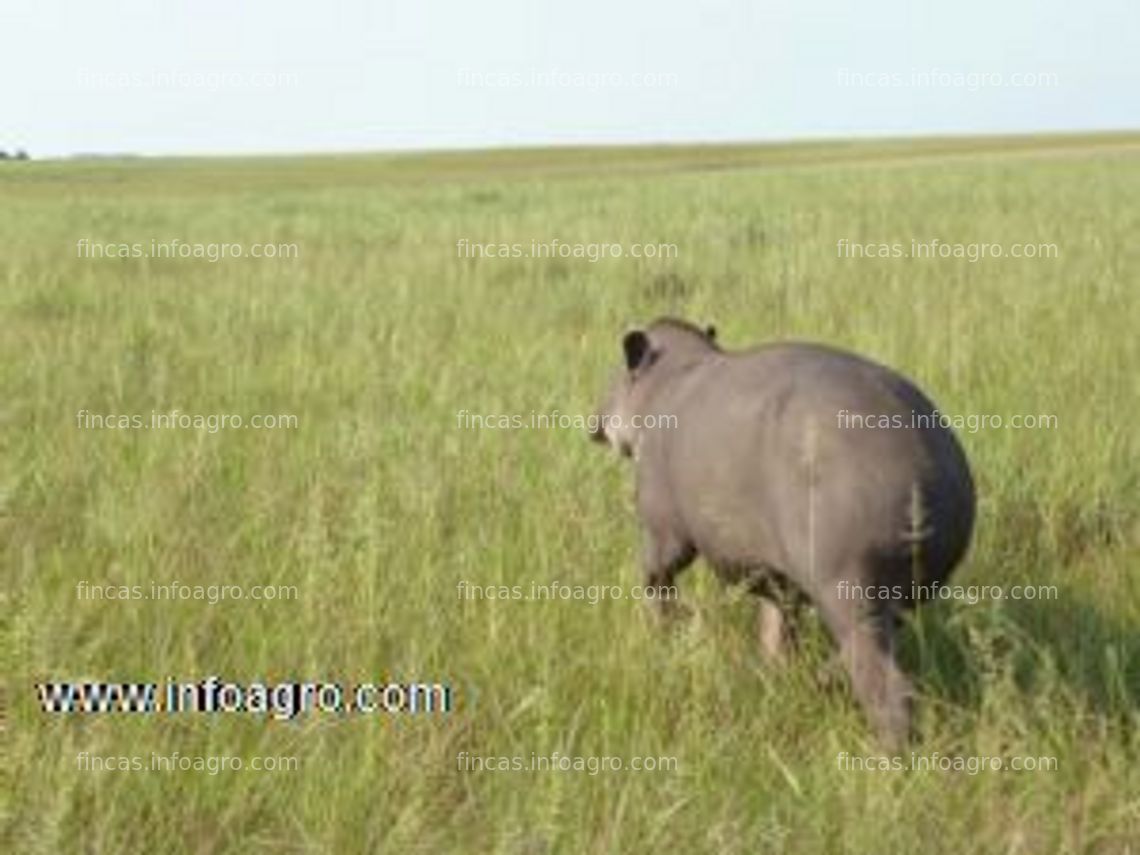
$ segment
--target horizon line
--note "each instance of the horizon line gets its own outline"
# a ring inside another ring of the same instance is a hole
[[[903,143],[925,141],[1010,141],[1042,139],[1063,140],[1080,137],[1124,137],[1140,135],[1140,128],[1116,128],[1018,130],[1012,131],[889,132],[860,132],[843,135],[825,133],[786,137],[627,141],[605,142],[563,142],[477,145],[399,146],[387,148],[314,149],[249,151],[220,150],[216,151],[153,153],[126,150],[116,151],[77,151],[61,154],[36,156],[28,146],[19,146],[11,151],[27,151],[30,162],[128,159],[155,160],[228,159],[275,159],[321,157],[357,157],[459,155],[553,152],[699,148],[720,149],[856,143]]]

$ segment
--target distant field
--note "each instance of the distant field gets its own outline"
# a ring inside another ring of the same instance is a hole
[[[4,386],[0,507],[7,757],[4,852],[263,851],[1107,853],[1140,853],[1140,133],[1116,135],[287,158],[0,163],[0,372]],[[475,429],[462,414],[591,414],[620,354],[621,333],[664,313],[716,324],[725,347],[793,337],[853,348],[913,376],[949,415],[1055,416],[1046,428],[960,430],[979,485],[980,515],[972,552],[954,580],[963,585],[1055,585],[1055,599],[937,603],[909,631],[903,655],[922,690],[918,755],[1053,758],[1057,768],[1034,771],[866,771],[843,764],[877,750],[854,702],[814,683],[827,651],[817,628],[787,671],[770,671],[759,658],[749,601],[697,566],[680,581],[694,617],[667,632],[633,599],[461,600],[457,586],[634,585],[640,582],[630,469],[571,429]],[[305,715],[286,722],[246,714],[48,715],[36,696],[36,682],[202,680],[214,674],[228,681],[437,681],[451,685],[456,709],[448,714]],[[92,771],[89,757],[292,757],[296,768],[273,771]],[[663,758],[657,771],[472,771],[461,755]],[[91,415],[281,416],[278,428],[95,428]],[[107,600],[88,597],[80,586],[241,585],[243,599]],[[153,242],[274,246],[275,258],[147,257]],[[852,245],[903,246],[936,239],[962,255],[856,257]],[[534,243],[584,244],[586,257],[527,257]],[[93,245],[138,243],[142,254],[96,258]],[[482,244],[520,245],[523,255],[478,257]],[[254,586],[281,586],[287,598],[252,600]]]

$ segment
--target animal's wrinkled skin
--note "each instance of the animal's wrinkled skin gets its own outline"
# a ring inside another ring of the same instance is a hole
[[[718,347],[713,330],[663,318],[623,338],[625,362],[600,411],[596,438],[635,460],[638,510],[643,529],[645,585],[668,586],[699,554],[727,581],[745,581],[761,598],[761,641],[770,658],[781,659],[790,632],[783,605],[805,599],[816,607],[833,638],[855,694],[887,745],[896,748],[909,736],[912,690],[893,653],[898,617],[917,600],[912,585],[935,586],[944,582],[968,548],[975,512],[974,487],[965,456],[955,437],[934,418],[935,406],[909,381],[892,370],[850,353],[814,344],[779,343],[731,353]],[[854,416],[897,417],[900,427],[864,427]],[[884,585],[893,593],[880,598]]]

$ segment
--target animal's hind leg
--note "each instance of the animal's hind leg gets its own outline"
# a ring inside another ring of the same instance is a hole
[[[853,691],[886,748],[897,751],[910,738],[913,694],[910,681],[898,666],[894,651],[898,622],[894,609],[887,607],[868,610],[863,602],[842,600],[834,597],[819,600],[820,611],[839,649],[839,658],[851,681]]]

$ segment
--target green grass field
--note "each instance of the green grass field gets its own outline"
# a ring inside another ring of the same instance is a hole
[[[5,852],[643,852],[1140,853],[1140,134],[1093,136],[295,158],[0,163],[0,370],[3,378],[0,549],[4,578]],[[748,600],[697,565],[679,583],[693,617],[667,630],[636,600],[461,600],[456,585],[634,585],[640,581],[630,467],[573,429],[467,429],[457,414],[591,413],[620,358],[621,333],[664,313],[716,324],[725,347],[796,337],[850,347],[912,375],[948,414],[1056,415],[1054,429],[960,431],[979,486],[979,523],[959,584],[1056,585],[1056,599],[937,603],[909,628],[903,656],[922,691],[917,755],[1055,758],[1057,768],[1030,772],[846,769],[838,755],[875,756],[875,741],[847,693],[818,689],[814,676],[827,654],[821,630],[811,626],[801,656],[782,672],[761,661]],[[414,715],[311,713],[286,722],[249,714],[50,715],[40,707],[37,682],[201,680],[213,674],[232,681],[442,681],[454,688],[454,712]],[[97,242],[296,243],[296,259],[88,258],[76,252],[82,238]],[[674,244],[676,258],[460,258],[458,241]],[[162,585],[296,586],[291,601],[106,601],[78,596],[77,585]],[[1056,258],[843,258],[841,241],[1055,244]],[[89,429],[78,415],[168,412],[296,415],[296,429]],[[676,758],[675,768],[646,771],[464,771],[460,753],[481,757]],[[87,757],[240,757],[248,768],[217,771],[86,769]],[[253,757],[294,758],[296,769],[252,771]]]

